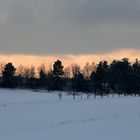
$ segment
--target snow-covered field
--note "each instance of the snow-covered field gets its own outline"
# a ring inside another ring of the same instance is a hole
[[[108,98],[104,97],[103,99],[99,97],[95,100],[92,96],[87,100],[85,95],[81,100],[80,96],[73,100],[71,96],[63,95],[62,100],[59,100],[58,96],[58,92],[49,93],[45,92],[35,92],[24,90],[10,90],[0,89],[0,140],[140,140],[140,97],[120,97]]]

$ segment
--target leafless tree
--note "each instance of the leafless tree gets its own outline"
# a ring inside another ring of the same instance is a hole
[[[82,71],[83,74],[86,79],[89,79],[92,72],[96,70],[96,66],[94,62],[90,64],[90,63],[87,62]]]
[[[66,67],[64,70],[64,77],[66,78],[70,78],[71,76],[71,68],[70,67]]]
[[[1,78],[5,67],[5,62],[1,62],[0,65],[0,76]]]
[[[42,70],[44,73],[48,73],[46,72],[46,68],[45,64],[40,65],[37,69],[37,74],[39,74]]]
[[[79,65],[76,64],[72,64],[71,66],[72,74],[73,78],[74,77],[79,74],[81,70]]]
[[[33,66],[29,67],[24,67],[23,72],[23,77],[28,78],[26,79],[30,78],[35,77],[35,67]]]
[[[24,71],[25,67],[23,65],[19,65],[17,68],[16,73],[17,76],[24,77]]]

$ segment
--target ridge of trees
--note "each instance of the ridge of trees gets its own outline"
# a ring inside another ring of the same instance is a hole
[[[55,91],[53,90],[63,91],[67,91],[71,92],[75,97],[75,94],[79,92],[83,92],[89,95],[93,93],[95,95],[100,95],[102,96],[112,94],[136,95],[140,95],[140,62],[137,58],[134,63],[131,63],[128,58],[124,58],[121,60],[113,60],[110,64],[106,61],[100,61],[96,66],[95,63],[91,63],[93,64],[87,63],[82,70],[79,66],[75,64],[65,68],[60,60],[58,60],[53,64],[53,68],[51,70],[51,68],[47,71],[45,67],[45,65],[41,65],[37,70],[38,72],[38,76],[36,76],[36,70],[34,66],[28,67],[20,66],[16,69],[11,62],[6,64],[2,63],[0,65],[0,87],[9,88],[20,88],[41,89],[45,89],[49,91]]]

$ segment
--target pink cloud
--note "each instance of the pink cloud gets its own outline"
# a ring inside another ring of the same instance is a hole
[[[130,58],[130,61],[134,61],[137,57],[138,58],[140,59],[140,50],[138,49],[122,49],[114,52],[102,54],[96,54],[83,55],[85,54],[77,55],[58,55],[44,56],[26,55],[17,55],[19,54],[13,55],[7,55],[1,54],[0,57],[0,61],[2,62],[4,61],[5,63],[9,62],[13,62],[14,65],[17,66],[21,64],[22,65],[28,66],[33,65],[38,66],[42,64],[46,64],[47,66],[51,65],[52,63],[58,59],[62,60],[63,64],[66,66],[67,66],[74,63],[78,64],[82,66],[83,66],[87,63],[85,62],[93,62],[97,63],[102,60],[106,60],[110,62],[111,61],[114,59],[121,59],[125,57]]]

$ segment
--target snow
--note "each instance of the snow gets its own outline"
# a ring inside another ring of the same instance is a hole
[[[0,140],[87,140],[140,140],[140,97],[111,97],[107,98],[107,97],[94,99],[92,96],[87,100],[85,95],[81,100],[81,97],[79,96],[74,100],[64,92],[61,101],[58,97],[59,92],[52,92],[48,93],[45,91],[35,92],[27,90],[12,90],[0,89]]]

